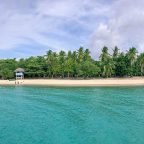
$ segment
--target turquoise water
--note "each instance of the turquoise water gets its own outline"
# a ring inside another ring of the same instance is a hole
[[[0,144],[144,144],[144,87],[139,87],[97,88],[58,88],[36,87],[0,87]]]

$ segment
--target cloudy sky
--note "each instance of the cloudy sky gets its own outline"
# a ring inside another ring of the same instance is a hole
[[[125,50],[130,47],[134,46],[138,48],[139,52],[144,51],[144,0],[77,0],[0,0],[0,58],[12,58],[27,57],[33,55],[42,55],[50,49],[55,51],[64,50],[75,50],[82,46],[89,48],[91,52],[93,57],[98,56],[101,49],[105,44],[112,49],[116,44],[121,50]]]

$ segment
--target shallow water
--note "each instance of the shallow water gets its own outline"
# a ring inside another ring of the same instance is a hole
[[[0,87],[0,144],[144,144],[144,87],[120,87],[110,88],[106,87],[102,88],[65,88],[31,87]]]

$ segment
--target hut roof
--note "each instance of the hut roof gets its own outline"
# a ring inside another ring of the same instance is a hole
[[[17,72],[24,72],[24,69],[22,68],[18,68],[14,71]]]

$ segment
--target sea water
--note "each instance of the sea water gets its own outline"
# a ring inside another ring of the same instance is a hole
[[[144,144],[144,87],[108,87],[78,88],[64,87],[66,88],[54,87],[26,87],[22,86],[16,87],[7,87],[1,86],[0,89],[0,144]]]

